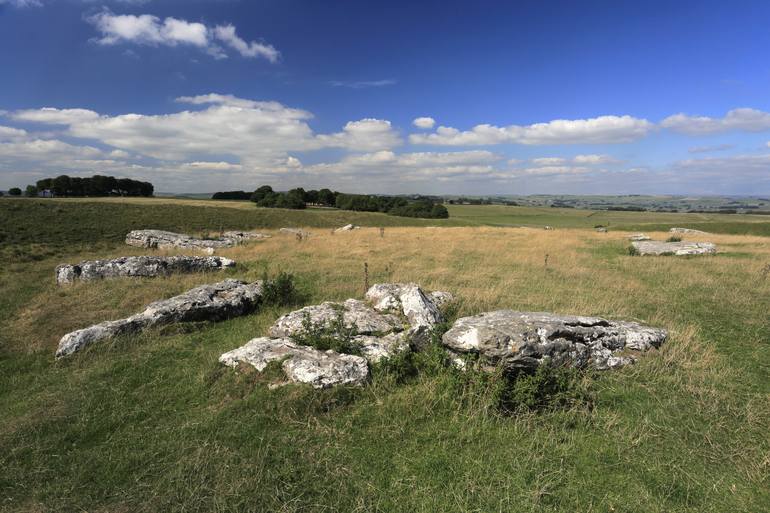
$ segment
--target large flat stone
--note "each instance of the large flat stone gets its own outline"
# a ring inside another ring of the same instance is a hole
[[[257,307],[262,295],[262,281],[248,283],[236,280],[229,279],[218,283],[200,286],[180,295],[151,303],[141,312],[128,318],[105,322],[67,334],[61,339],[56,353],[57,358],[68,356],[94,343],[106,340],[118,335],[140,332],[150,327],[179,322],[202,321],[218,321],[249,313]]]
[[[618,367],[635,361],[637,354],[659,346],[666,340],[667,334],[666,330],[644,326],[633,322],[611,321],[600,318],[563,315],[539,312],[519,312],[508,310],[500,310],[458,319],[442,339],[443,344],[456,354],[478,354],[491,365],[501,365],[509,369],[533,369],[545,361],[558,365],[567,365],[580,368],[589,366],[598,369]]]
[[[174,248],[198,250],[211,254],[217,249],[229,248],[235,246],[236,242],[231,239],[201,239],[192,237],[188,235],[159,230],[135,230],[128,233],[126,237],[126,244],[137,247],[157,249],[167,249]]]
[[[175,273],[191,273],[218,270],[236,265],[234,261],[223,257],[208,256],[204,257],[196,256],[173,256],[169,257],[155,256],[130,256],[107,260],[83,261],[77,264],[62,264],[55,269],[57,284],[71,283],[77,280],[87,281],[106,278],[127,277],[150,277],[165,276]]]
[[[338,353],[333,351],[322,351],[309,347],[299,345],[287,338],[275,338],[261,337],[253,339],[241,347],[221,355],[219,361],[227,366],[234,367],[241,363],[249,364],[261,372],[273,361],[281,362],[281,367],[289,381],[308,384],[316,388],[326,388],[337,385],[363,385],[368,378],[369,373],[367,363],[363,357]]]
[[[716,244],[708,242],[671,242],[649,241],[636,241],[631,244],[640,255],[673,255],[678,256],[691,255],[714,254],[717,252]]]

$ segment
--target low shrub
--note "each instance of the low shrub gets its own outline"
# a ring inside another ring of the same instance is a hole
[[[290,306],[295,305],[301,302],[302,298],[295,285],[293,275],[282,271],[278,275],[273,278],[269,278],[266,272],[263,276],[262,281],[263,281],[262,300],[264,304],[279,306]]]
[[[682,241],[682,237],[681,236],[673,235],[674,236],[670,236],[666,241],[667,242],[680,242]]]

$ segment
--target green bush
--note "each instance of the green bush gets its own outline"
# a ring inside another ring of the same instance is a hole
[[[670,242],[680,242],[682,241],[682,237],[674,235],[675,236],[671,236],[665,241]]]
[[[262,300],[264,304],[280,306],[291,306],[301,302],[301,297],[295,286],[293,275],[285,272],[280,272],[275,278],[269,278],[266,273],[263,276],[263,295]]]

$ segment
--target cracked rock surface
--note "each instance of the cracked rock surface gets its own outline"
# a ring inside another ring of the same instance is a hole
[[[231,279],[217,283],[199,286],[175,297],[151,303],[141,312],[125,319],[104,322],[66,334],[60,341],[56,354],[57,358],[68,356],[94,343],[120,335],[139,332],[151,327],[178,322],[209,321],[218,321],[249,313],[257,307],[262,295],[262,281],[248,283]]]
[[[321,304],[305,307],[282,316],[269,328],[269,335],[273,337],[290,337],[305,334],[307,321],[311,323],[313,327],[324,328],[333,327],[341,318],[344,329],[353,331],[360,335],[370,335],[385,334],[394,331],[402,331],[404,327],[400,319],[396,315],[379,313],[362,301],[349,299],[343,303],[325,302]]]
[[[455,354],[476,354],[492,365],[501,365],[509,369],[534,369],[546,360],[556,365],[567,365],[578,368],[591,367],[602,370],[622,366],[634,362],[637,354],[658,347],[666,340],[667,330],[645,326],[634,322],[611,321],[596,317],[573,316],[539,312],[520,312],[508,310],[500,310],[458,319],[444,335],[441,342]]]
[[[160,230],[135,230],[128,233],[125,241],[128,245],[145,248],[162,249],[174,248],[200,250],[209,254],[213,253],[215,249],[220,249],[232,247],[236,245],[236,240],[223,238],[215,239],[202,239],[183,234]]]
[[[670,242],[648,241],[636,241],[631,243],[640,255],[673,255],[677,256],[709,254],[715,254],[717,251],[716,245],[709,242]]]
[[[97,279],[121,277],[148,277],[165,276],[175,273],[191,273],[218,270],[236,265],[234,261],[223,257],[208,256],[204,257],[196,256],[173,256],[169,257],[153,256],[130,256],[107,260],[83,261],[75,265],[65,264],[59,265],[55,270],[57,284],[71,283],[77,280],[88,281]]]
[[[336,385],[363,385],[368,378],[369,374],[366,358],[358,356],[338,353],[330,350],[324,351],[297,344],[288,338],[275,338],[262,337],[253,339],[243,346],[220,356],[219,361],[227,366],[235,367],[240,363],[250,364],[259,371],[263,371],[270,362],[276,361],[281,362],[281,368],[289,381],[309,384],[317,389],[330,387]]]

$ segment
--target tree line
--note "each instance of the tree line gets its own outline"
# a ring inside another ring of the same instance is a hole
[[[257,206],[271,208],[305,209],[307,205],[331,207],[345,210],[375,212],[380,212],[403,217],[436,218],[449,218],[448,210],[434,198],[423,197],[407,198],[401,197],[340,193],[326,188],[318,190],[306,190],[302,188],[297,188],[284,192],[278,192],[268,185],[263,185],[251,193],[244,191],[230,191],[218,192],[213,195],[211,199],[230,200],[243,200],[248,199],[255,202]]]
[[[37,181],[35,185],[27,185],[25,192],[26,196],[33,197],[44,194],[61,197],[72,197],[127,196],[137,196],[148,197],[153,196],[154,190],[152,183],[139,181],[126,178],[116,178],[111,176],[97,175],[90,177],[70,177],[66,175],[61,175],[54,178],[47,178]],[[13,195],[21,195],[21,189],[15,188],[8,192]]]

